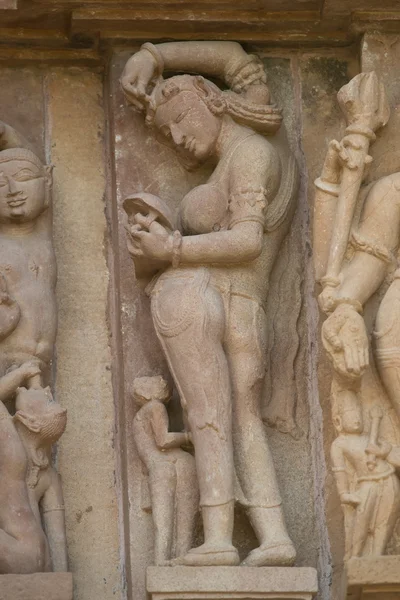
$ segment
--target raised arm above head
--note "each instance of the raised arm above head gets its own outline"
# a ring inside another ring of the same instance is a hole
[[[154,45],[150,43],[145,43],[140,50],[127,61],[122,75],[121,82],[124,91],[129,100],[137,106],[141,107],[150,91],[150,84],[160,77],[164,71],[179,71],[197,73],[220,78],[234,91],[238,93],[245,92],[251,85],[258,84],[263,85],[266,89],[266,75],[262,62],[254,55],[247,54],[237,42],[211,41],[188,41],[186,42],[173,42]]]

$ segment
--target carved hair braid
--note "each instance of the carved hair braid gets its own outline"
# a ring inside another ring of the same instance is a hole
[[[183,91],[195,92],[214,116],[221,116],[225,113],[229,114],[233,119],[241,124],[265,134],[276,132],[282,121],[281,110],[274,105],[266,104],[253,104],[240,95],[230,90],[222,91],[213,83],[198,75],[178,75],[166,80],[160,77],[153,90],[146,108],[146,124],[153,126],[157,109]]]

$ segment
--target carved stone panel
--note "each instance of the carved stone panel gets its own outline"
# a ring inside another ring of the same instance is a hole
[[[269,99],[264,83],[264,68],[257,58],[247,56],[237,45],[229,45],[244,63],[225,75],[232,91],[223,92],[212,82],[188,75],[170,78],[156,85],[149,100],[128,89],[135,80],[128,65],[121,80],[132,105],[128,104],[118,84],[130,53],[114,55],[111,73],[116,196],[118,235],[122,345],[124,356],[123,416],[126,422],[125,438],[127,446],[126,489],[130,507],[130,544],[132,579],[139,593],[144,593],[145,567],[160,560],[154,557],[155,517],[151,501],[150,470],[129,425],[135,418],[135,378],[161,376],[177,385],[168,409],[171,433],[177,444],[184,444],[186,434],[193,443],[200,486],[200,502],[206,538],[203,548],[200,521],[196,531],[198,549],[180,557],[173,553],[170,560],[196,565],[237,564],[249,554],[248,564],[290,564],[294,558],[293,546],[284,530],[278,490],[271,477],[258,498],[255,481],[263,482],[261,462],[271,460],[263,441],[268,433],[289,532],[298,553],[297,565],[312,565],[313,530],[308,432],[307,387],[303,377],[306,359],[302,336],[306,326],[302,293],[301,245],[302,213],[295,210],[299,192],[296,159],[290,157],[297,144],[295,122],[288,115],[288,126],[275,136],[281,117],[273,105],[265,112]],[[191,71],[214,76],[221,86],[223,78],[224,44],[201,44],[210,59],[195,58],[198,47],[183,46],[162,57],[174,71]],[[237,429],[259,436],[254,457],[240,448],[242,432],[234,434],[236,478],[232,479],[230,405],[223,405],[230,385],[249,402],[254,394],[254,423],[251,427],[246,417]],[[266,65],[274,101],[284,104],[285,114],[291,115],[292,85],[288,61],[268,59]],[[218,299],[225,314],[230,310],[232,333],[229,373],[238,373],[238,380],[224,381],[227,340],[217,361],[212,339],[219,334]],[[265,239],[269,240],[264,267],[259,275],[245,266],[260,251],[250,244],[267,214]],[[147,44],[128,64],[143,74],[145,56],[150,64],[158,59],[156,76],[161,74],[162,66],[157,47]],[[179,142],[174,124],[165,132],[171,109],[181,112],[173,117],[175,122],[201,123],[208,133],[197,131]],[[167,255],[161,247],[145,258],[138,242],[144,231],[165,236]],[[243,238],[233,270],[229,265],[229,247],[235,212],[238,224],[243,223]],[[223,136],[222,159],[200,145],[215,127],[217,137],[222,123],[228,128]],[[202,296],[217,311],[207,330],[197,330],[196,313],[201,321]],[[209,264],[215,263],[222,278],[214,300],[213,283],[209,284]],[[205,204],[194,196],[209,181],[216,195]],[[240,68],[255,83],[260,76],[260,85],[252,85],[246,101],[246,83],[241,91]],[[190,250],[190,245],[203,237],[216,240],[216,246]],[[277,145],[263,168],[259,164],[271,139]],[[164,436],[168,426],[163,406],[150,401],[163,420]],[[230,204],[218,212],[218,195],[226,193]],[[149,281],[161,269],[167,271],[150,290]],[[224,177],[232,188],[237,177],[237,193],[224,192]],[[238,500],[232,547],[233,496]],[[225,173],[236,154],[239,162],[227,179]],[[206,480],[217,476],[223,463],[223,484]],[[160,495],[176,488],[160,483]],[[201,159],[209,158],[199,166],[189,159],[194,155]],[[260,122],[265,138],[261,137],[252,121]],[[246,102],[258,107],[251,118]],[[258,172],[268,180],[256,185]],[[183,148],[177,154],[170,141]],[[160,450],[168,438],[159,437]],[[147,107],[146,125],[141,108]],[[263,529],[268,524],[269,534],[264,538]],[[213,407],[215,393],[221,400]],[[219,524],[225,520],[225,534]],[[245,512],[254,528],[252,533]],[[246,149],[254,143],[261,147]],[[236,152],[237,143],[244,147]]]
[[[322,343],[332,365],[331,410],[337,436],[331,446],[331,468],[335,478],[344,520],[345,544],[343,558],[346,568],[349,597],[391,597],[390,569],[393,559],[385,558],[386,554],[398,554],[398,519],[400,512],[400,484],[397,471],[400,428],[399,418],[397,369],[398,343],[396,332],[397,314],[398,276],[397,263],[399,223],[398,204],[398,173],[390,170],[396,166],[396,158],[390,150],[397,127],[397,115],[390,130],[390,111],[396,107],[392,83],[388,75],[393,66],[387,52],[381,55],[377,48],[396,45],[396,39],[365,38],[363,48],[363,63],[367,70],[357,75],[338,91],[337,98],[347,126],[340,141],[330,140],[320,177],[315,181],[314,226],[314,260],[316,278],[323,288],[318,298],[320,307],[328,317],[322,326]],[[372,559],[376,561],[375,569],[367,573]],[[384,575],[386,560],[389,569]],[[387,84],[392,93],[386,92]]]

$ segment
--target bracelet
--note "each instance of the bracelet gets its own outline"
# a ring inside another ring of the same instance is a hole
[[[322,278],[321,279],[321,284],[323,288],[328,287],[334,288],[340,286],[341,282],[341,280],[342,279],[327,275]]]
[[[247,55],[241,58],[233,65],[229,68],[225,74],[225,81],[234,92],[238,93],[242,93],[244,87],[243,82],[242,72],[245,67],[252,63],[255,63],[263,66],[262,61],[255,55]],[[263,67],[263,73],[265,81],[266,83],[266,73]]]
[[[325,192],[330,195],[337,197],[339,196],[340,190],[340,184],[335,184],[324,180],[320,177],[314,181],[314,185],[319,189]]]
[[[149,42],[145,42],[141,47],[141,51],[143,49],[148,51],[152,56],[156,62],[157,70],[156,76],[158,77],[161,76],[164,70],[164,61],[161,54],[155,45]]]
[[[172,266],[173,268],[177,268],[179,266],[181,258],[181,254],[182,244],[183,238],[181,234],[177,229],[173,234],[172,238]]]
[[[363,308],[361,303],[357,300],[352,299],[352,298],[343,297],[341,298],[336,298],[333,302],[332,306],[333,308],[332,310],[336,309],[338,306],[343,305],[348,305],[355,309],[359,314],[363,314]]]
[[[376,136],[373,130],[369,127],[364,125],[358,124],[353,123],[346,128],[345,133],[348,134],[353,134],[362,135],[366,137],[371,141],[375,141],[376,137]]]

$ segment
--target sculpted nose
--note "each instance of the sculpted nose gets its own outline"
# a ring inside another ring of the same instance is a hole
[[[173,140],[177,145],[181,145],[183,141],[184,140],[183,135],[179,128],[176,124],[172,124],[170,128],[171,133]]]
[[[10,196],[15,196],[21,193],[21,190],[18,189],[15,182],[13,178],[9,177],[7,178],[8,184],[8,188],[9,190],[7,195]]]

